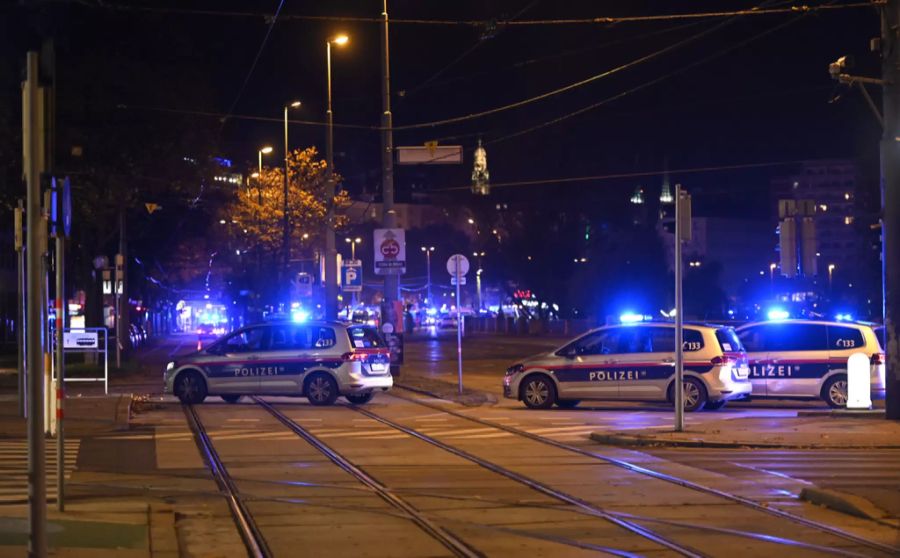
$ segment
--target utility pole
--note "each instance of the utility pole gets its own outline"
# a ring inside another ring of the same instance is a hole
[[[881,143],[882,197],[882,245],[883,289],[886,350],[886,418],[890,420],[900,420],[900,341],[898,337],[900,325],[900,152],[900,121],[900,21],[900,0],[889,0],[881,8],[881,36],[883,99],[883,135]]]
[[[676,184],[675,201],[674,267],[675,283],[675,364],[674,395],[673,400],[675,413],[674,431],[679,432],[684,431],[683,371],[683,320],[684,312],[682,293],[683,260],[682,255],[682,213],[684,209],[682,191],[680,184]]]
[[[333,131],[332,87],[331,68],[331,48],[333,40],[326,41],[326,71],[327,75],[326,84],[327,103],[326,118],[326,186],[325,191],[326,213],[324,237],[324,260],[325,268],[324,272],[325,286],[325,319],[334,321],[337,317],[337,252],[335,240],[334,222],[335,216],[334,209],[335,185],[333,176],[334,160]]]
[[[20,198],[14,212],[14,241],[17,258],[17,312],[16,316],[17,350],[18,404],[18,416],[25,418],[27,413],[26,398],[26,371],[25,360],[26,356],[25,333],[26,322],[25,315],[26,310],[25,291],[25,264],[24,231],[25,211],[23,202]]]
[[[26,80],[23,85],[23,165],[27,187],[27,246],[26,250],[27,268],[27,325],[28,417],[27,426],[28,434],[29,528],[28,557],[42,558],[47,555],[46,522],[46,472],[43,405],[44,399],[43,325],[42,320],[42,254],[40,248],[42,223],[40,181],[43,164],[42,120],[44,107],[41,90],[38,85],[39,73],[39,56],[37,52],[28,52],[26,59]]]
[[[387,5],[387,0],[383,0],[381,35],[382,103],[382,166],[383,228],[388,229],[396,228],[397,222],[394,206],[393,156],[392,116],[391,109],[389,35],[389,21]],[[382,305],[382,322],[394,325],[393,302],[399,299],[399,275],[386,274],[384,280],[384,301]]]
[[[57,213],[58,217],[55,228],[55,251],[56,255],[55,298],[56,325],[55,329],[56,387],[57,485],[57,511],[64,511],[64,479],[65,458],[64,445],[65,441],[63,420],[65,395],[64,384],[65,373],[64,344],[65,313],[67,309],[65,291],[65,248],[64,227],[62,221],[62,192],[57,188]]]

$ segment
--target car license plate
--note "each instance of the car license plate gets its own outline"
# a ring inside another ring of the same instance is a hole
[[[372,371],[375,372],[381,372],[385,371],[385,364],[381,363],[372,363],[370,366]]]

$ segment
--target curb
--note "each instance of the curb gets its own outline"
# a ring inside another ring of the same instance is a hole
[[[885,419],[886,415],[885,409],[857,410],[836,409],[834,410],[821,410],[797,411],[797,417],[823,417],[840,418],[863,419]]]
[[[784,449],[893,449],[900,448],[900,444],[877,445],[841,445],[812,443],[808,444],[800,444],[739,441],[714,441],[699,439],[662,439],[654,437],[603,433],[599,432],[594,432],[589,435],[591,439],[602,444],[629,447],[675,447],[698,448],[718,448],[722,449],[735,448]]]
[[[807,502],[860,518],[883,522],[889,518],[888,514],[864,498],[850,494],[832,490],[813,487],[804,487],[797,498]]]

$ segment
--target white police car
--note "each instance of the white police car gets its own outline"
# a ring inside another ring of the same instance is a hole
[[[863,352],[870,360],[871,394],[873,398],[883,398],[885,387],[885,354],[872,326],[863,323],[801,320],[775,320],[746,324],[736,330],[746,349],[751,363],[752,398],[823,399],[832,407],[844,407],[847,403],[847,362],[852,353]]]
[[[356,324],[348,325],[336,322],[275,322],[248,326],[221,338],[205,349],[170,362],[164,375],[166,393],[173,393],[185,404],[201,403],[207,395],[218,395],[228,402],[237,402],[241,396],[250,394],[306,396],[313,405],[331,405],[340,394],[353,404],[364,404],[371,400],[375,391],[387,391],[393,384],[390,368],[390,356],[386,343],[374,327]]]
[[[675,365],[675,328],[673,323],[647,323],[602,327],[591,331],[552,352],[535,356],[516,363],[507,370],[504,380],[504,397],[521,400],[528,408],[547,409],[554,405],[565,408],[573,407],[583,400],[616,400],[673,401]],[[733,328],[696,324],[685,324],[683,331],[684,363],[684,409],[690,411],[720,408],[729,400],[747,397],[751,390],[747,357]]]

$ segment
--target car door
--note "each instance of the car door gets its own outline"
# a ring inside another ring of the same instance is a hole
[[[619,342],[619,328],[605,328],[586,334],[558,352],[557,356],[563,357],[565,361],[552,368],[557,380],[559,397],[563,399],[598,399],[605,400],[618,398],[618,382],[613,371],[612,365]]]
[[[796,397],[817,397],[819,393],[819,385],[823,376],[827,373],[829,365],[827,332],[824,324],[790,322],[769,324],[769,331],[766,336],[769,350],[767,359],[768,363],[765,377],[767,394],[771,396]]]
[[[663,326],[647,326],[623,326],[620,332],[619,345],[612,361],[619,389],[620,399],[641,400],[664,400],[668,379],[674,372],[674,329]],[[654,341],[660,344],[655,346]]]
[[[862,332],[858,327],[827,325],[828,335],[828,345],[829,371],[838,370],[846,372],[849,357],[858,352],[865,354],[871,361],[872,355],[880,351],[876,348],[867,346]],[[879,371],[877,366],[870,366],[870,379],[873,388],[879,388],[881,383]]]
[[[270,332],[268,349],[260,362],[259,389],[260,393],[271,394],[299,394],[302,390],[301,379],[309,364],[304,355],[304,350],[308,345],[309,327],[297,324],[273,324],[268,326]]]
[[[236,393],[243,394],[254,393],[258,390],[260,359],[267,347],[269,329],[265,326],[255,326],[238,331],[225,338],[211,348],[216,358],[206,365],[210,393]]]
[[[747,353],[750,370],[750,379],[752,387],[752,391],[751,395],[758,396],[766,396],[766,373],[768,362],[768,353],[766,345],[767,324],[759,324],[741,328],[737,333]]]

